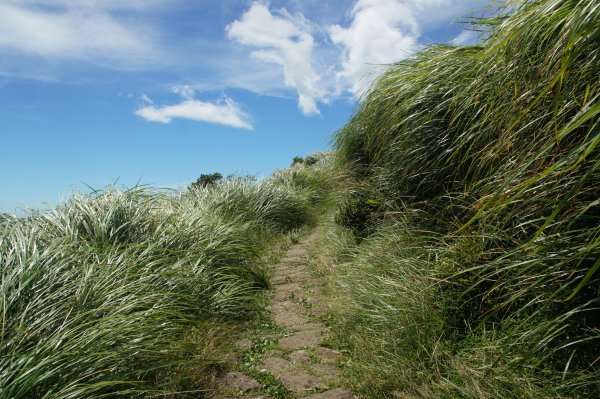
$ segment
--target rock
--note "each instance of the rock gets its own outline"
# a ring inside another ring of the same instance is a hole
[[[284,301],[290,299],[296,299],[302,295],[302,289],[300,285],[296,283],[287,284],[276,286],[275,291],[273,295],[273,301],[278,302]]]
[[[307,324],[310,322],[308,318],[304,316],[299,313],[302,309],[298,306],[299,309],[292,309],[274,308],[273,315],[274,320],[276,325],[285,329],[293,329],[300,326],[300,325]]]
[[[284,338],[279,341],[279,346],[284,349],[289,350],[296,350],[308,347],[313,347],[318,345],[322,341],[322,337],[311,331],[303,331],[305,332],[300,332],[288,337]]]
[[[219,384],[222,389],[229,390],[234,390],[237,392],[244,392],[256,389],[260,387],[260,384],[254,379],[241,372],[233,371],[226,374],[219,380]]]
[[[353,399],[357,398],[349,391],[344,389],[337,388],[320,393],[309,395],[304,397],[304,399]]]
[[[290,275],[275,275],[270,279],[270,283],[273,285],[280,285],[292,282],[294,280],[288,276]]]
[[[290,354],[290,358],[293,363],[300,364],[306,364],[310,363],[310,357],[307,351],[305,350],[299,350]]]
[[[339,351],[334,350],[329,348],[319,346],[314,349],[315,354],[322,360],[322,361],[331,363],[339,360],[341,355],[340,355]]]
[[[289,369],[293,366],[289,361],[278,357],[269,357],[262,360],[261,367],[275,375],[281,371]]]
[[[302,332],[311,331],[317,332],[321,332],[325,330],[325,326],[321,323],[310,322],[301,325],[295,326],[294,331]]]
[[[338,377],[340,375],[341,371],[339,368],[333,365],[329,364],[318,364],[313,367],[313,371],[314,370],[316,374],[322,375],[325,379],[334,379]]]
[[[277,375],[278,378],[285,387],[292,391],[297,393],[311,390],[319,388],[325,388],[326,386],[320,378],[316,377],[305,372],[301,370],[293,370],[295,371],[280,373],[282,374]]]

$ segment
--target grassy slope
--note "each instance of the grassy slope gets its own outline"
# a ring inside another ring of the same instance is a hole
[[[512,16],[485,21],[492,26],[482,46],[459,47],[439,46],[426,49],[413,58],[394,65],[373,86],[353,118],[334,138],[339,166],[350,171],[335,220],[345,228],[332,226],[332,252],[341,265],[332,282],[341,305],[334,319],[339,342],[352,354],[351,372],[347,376],[352,385],[368,397],[550,397],[593,397],[600,388],[600,330],[599,293],[600,181],[598,144],[600,140],[600,5],[594,0],[542,0],[510,3]]]
[[[320,201],[323,159],[312,166],[297,165],[259,183],[241,179],[231,179],[211,187],[176,193],[155,192],[148,189],[112,190],[87,196],[77,195],[52,211],[32,214],[22,219],[3,216],[0,222],[0,315],[0,398],[39,398],[146,397],[167,394],[171,397],[198,397],[198,390],[205,390],[213,368],[220,360],[221,346],[230,343],[236,323],[248,318],[260,305],[258,293],[267,286],[263,256],[269,244],[287,232],[313,222],[313,207]]]
[[[513,16],[491,20],[491,34],[481,47],[431,47],[410,60],[396,64],[378,80],[351,121],[336,135],[336,156],[340,168],[348,174],[330,206],[338,208],[329,224],[330,246],[317,258],[332,271],[331,288],[338,305],[332,319],[338,342],[350,355],[348,382],[366,397],[492,398],[553,397],[592,397],[600,390],[598,260],[600,176],[598,172],[600,7],[592,0],[541,0],[511,3]],[[1,315],[0,397],[20,398],[141,397],[206,387],[194,376],[210,374],[228,326],[242,320],[257,307],[256,294],[267,284],[260,260],[266,242],[313,219],[310,209],[321,201],[331,179],[324,158],[311,167],[301,163],[259,184],[234,180],[212,189],[169,195],[138,190],[77,197],[50,213],[34,214],[22,221],[3,216],[0,221]]]

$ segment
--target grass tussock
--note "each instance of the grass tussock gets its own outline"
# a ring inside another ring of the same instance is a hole
[[[337,285],[343,302],[353,304],[335,317],[341,341],[353,356],[351,380],[364,395],[376,397],[518,398],[523,397],[593,397],[600,389],[600,314],[599,307],[600,165],[598,144],[600,140],[600,6],[593,0],[536,0],[507,2],[497,16],[481,22],[490,26],[481,45],[464,47],[434,46],[390,67],[372,87],[352,119],[334,138],[338,165],[352,169],[353,177],[337,215],[337,222],[353,230],[361,244],[346,246]]]
[[[157,192],[144,187],[127,190],[110,189],[88,195],[75,195],[65,203],[48,212],[31,212],[25,219],[3,215],[0,224],[0,398],[28,398],[153,397],[196,397],[208,387],[212,368],[221,361],[222,345],[228,343],[231,326],[247,318],[261,306],[258,293],[268,285],[263,258],[270,242],[285,233],[314,221],[312,207],[319,195],[317,186],[307,184],[324,173],[318,165],[279,172],[277,177],[259,182],[234,178],[209,187],[191,189],[177,193]]]

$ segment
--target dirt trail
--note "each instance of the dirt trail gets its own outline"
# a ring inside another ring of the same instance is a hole
[[[307,250],[317,237],[317,233],[313,233],[310,237],[293,246],[286,255],[276,266],[271,281],[274,289],[269,307],[275,326],[286,332],[281,336],[275,336],[273,348],[262,355],[255,366],[250,370],[239,367],[240,371],[231,371],[220,379],[220,398],[268,398],[269,386],[263,382],[272,380],[275,385],[280,386],[283,392],[279,392],[279,396],[312,399],[351,399],[356,397],[350,392],[339,387],[336,380],[341,370],[338,365],[340,353],[322,345],[327,336],[327,327],[318,319],[327,311],[320,292],[321,285],[318,279],[312,278],[307,267]],[[250,351],[254,343],[249,340],[244,340],[239,345]],[[262,384],[252,377],[252,373],[260,373]]]

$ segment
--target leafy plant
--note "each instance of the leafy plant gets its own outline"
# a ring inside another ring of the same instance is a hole
[[[210,186],[199,184],[181,193],[160,192],[141,187],[125,190],[109,189],[87,195],[76,194],[67,202],[50,211],[29,213],[25,218],[2,217],[0,224],[0,380],[0,398],[64,398],[178,396],[184,397],[205,389],[210,380],[211,367],[220,362],[220,347],[227,339],[224,326],[249,317],[263,305],[257,293],[269,285],[261,257],[272,240],[311,221],[306,190],[282,180],[229,179]]]
[[[429,344],[422,343],[432,358],[419,360],[430,373],[429,380],[408,375],[409,384],[393,383],[377,392],[396,387],[435,397],[507,397],[573,395],[586,398],[598,391],[600,338],[599,295],[600,178],[599,157],[600,74],[599,59],[600,7],[592,0],[536,0],[505,2],[494,17],[479,21],[488,28],[481,44],[463,47],[446,45],[428,47],[414,57],[390,66],[369,91],[353,118],[335,137],[336,161],[339,167],[352,169],[353,181],[348,184],[354,192],[369,192],[374,185],[384,201],[378,200],[376,209],[367,208],[368,196],[341,210],[341,215],[355,215],[356,222],[339,221],[360,231],[372,216],[394,223],[400,219],[399,229],[422,232],[423,243],[417,253],[436,293],[433,298],[421,297],[421,311],[444,319],[444,324],[424,327],[437,330]],[[380,272],[371,268],[363,255],[373,244],[399,234],[382,222],[383,229],[355,250],[349,268],[356,269],[340,287],[364,284],[372,273],[383,273],[369,290],[374,299],[347,289],[346,294],[356,302],[355,317],[366,324],[365,334],[375,341],[389,358],[377,360],[397,371],[401,355],[412,359],[416,350],[403,344],[396,348],[392,344],[401,337],[375,325],[389,313],[390,304],[376,302],[395,296],[400,282],[388,268],[407,268],[403,259],[390,259]],[[419,274],[406,275],[398,271],[402,279],[419,280]],[[364,365],[374,357],[365,356]]]

